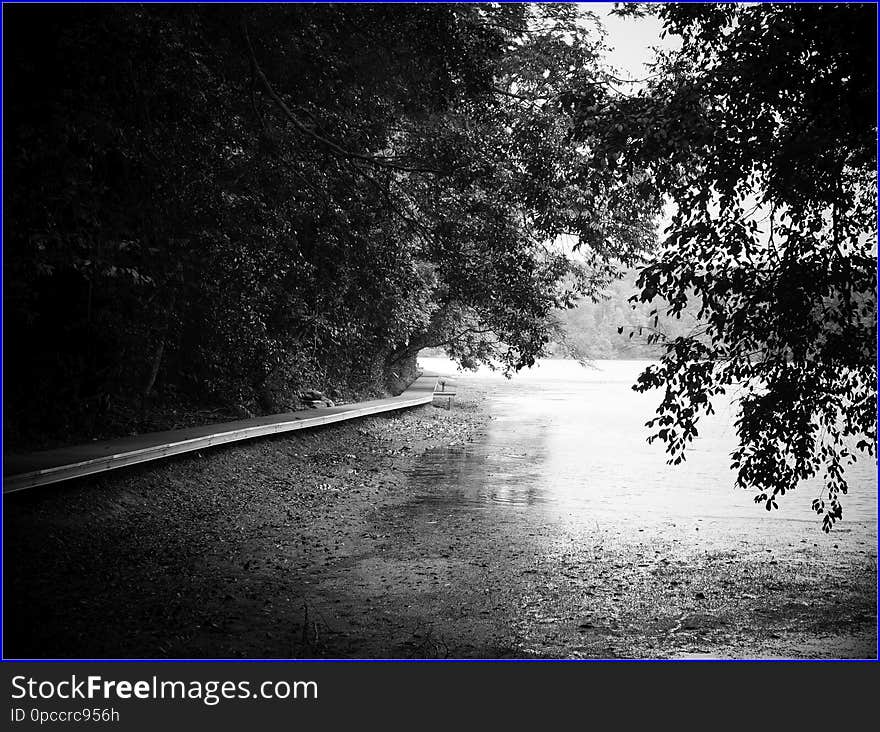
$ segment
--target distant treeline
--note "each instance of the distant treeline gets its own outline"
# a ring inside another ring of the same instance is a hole
[[[559,358],[609,359],[626,359],[659,358],[665,351],[664,344],[679,338],[707,341],[705,320],[699,317],[699,300],[691,294],[689,301],[678,313],[670,314],[668,306],[661,301],[644,302],[633,296],[641,291],[636,284],[637,270],[632,269],[606,287],[597,303],[591,299],[584,299],[573,308],[557,311],[557,332],[550,350],[551,356]],[[876,314],[877,304],[876,291],[850,293],[857,307]],[[837,330],[832,324],[824,332],[817,335],[817,342],[823,343],[835,337]],[[824,307],[834,307],[839,297],[828,297]]]
[[[559,331],[551,351],[553,357],[593,359],[633,359],[656,358],[664,353],[663,342],[682,336],[694,336],[699,334],[702,322],[697,318],[698,307],[691,305],[685,308],[678,317],[668,315],[664,306],[655,303],[629,302],[637,292],[635,270],[630,270],[621,278],[611,283],[606,289],[602,298],[597,302],[587,299],[582,300],[575,308],[558,312]],[[648,342],[652,333],[659,337],[652,342]]]
[[[553,338],[547,349],[547,357],[566,359],[655,359],[664,353],[663,341],[681,337],[700,337],[704,325],[697,316],[697,307],[693,305],[686,306],[679,316],[669,315],[662,305],[629,301],[639,291],[635,284],[637,273],[634,268],[607,286],[603,292],[597,294],[598,302],[587,298],[583,299],[572,308],[558,310],[554,314]],[[446,355],[442,347],[422,350],[423,356],[440,357]],[[648,342],[652,333],[658,337],[653,342]]]

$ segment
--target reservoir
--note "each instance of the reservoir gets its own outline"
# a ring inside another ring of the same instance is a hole
[[[483,410],[491,416],[485,434],[471,444],[433,450],[425,454],[410,479],[419,501],[485,507],[527,508],[562,523],[590,524],[617,529],[689,525],[713,528],[712,535],[746,532],[752,537],[770,542],[792,531],[822,535],[810,502],[823,494],[819,477],[778,498],[779,509],[768,512],[754,501],[754,491],[735,488],[735,472],[730,469],[730,452],[736,447],[735,412],[729,399],[715,403],[716,414],[700,419],[699,434],[686,453],[686,462],[668,466],[664,442],[647,443],[648,422],[661,398],[661,392],[636,393],[631,387],[650,361],[597,360],[586,367],[572,360],[546,360],[507,379],[499,371],[457,372],[453,361],[423,357],[419,363],[425,369],[458,376],[460,392],[480,395]],[[877,520],[877,478],[875,461],[867,455],[848,468],[849,493],[842,497],[844,516],[831,533],[857,532],[875,544]]]

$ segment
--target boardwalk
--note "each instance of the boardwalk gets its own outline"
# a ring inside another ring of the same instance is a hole
[[[426,375],[419,378],[399,396],[350,404],[285,413],[229,422],[147,434],[21,455],[4,455],[3,493],[7,494],[162,458],[233,442],[320,426],[348,420],[432,403],[439,386],[437,374]],[[443,397],[448,397],[450,379],[443,378]]]

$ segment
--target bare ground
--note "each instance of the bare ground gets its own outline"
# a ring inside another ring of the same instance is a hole
[[[537,512],[462,510],[414,500],[406,477],[424,451],[477,439],[487,419],[478,385],[465,386],[452,413],[430,407],[226,448],[7,498],[4,512],[5,656],[15,658],[665,658],[875,658],[877,654],[877,546],[844,529],[834,535],[835,546],[816,541],[814,525],[770,548],[745,536],[717,534],[707,542],[688,528],[647,529],[551,524]]]

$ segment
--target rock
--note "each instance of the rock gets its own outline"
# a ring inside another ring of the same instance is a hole
[[[726,624],[724,620],[708,613],[693,613],[682,618],[680,628],[683,630],[697,630],[717,628]]]
[[[254,418],[255,415],[246,407],[240,404],[236,404],[233,409],[233,412],[237,418],[242,419],[249,419]]]
[[[265,413],[276,413],[279,409],[279,402],[274,393],[268,389],[262,389],[259,394],[258,398],[260,407]]]

